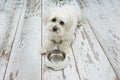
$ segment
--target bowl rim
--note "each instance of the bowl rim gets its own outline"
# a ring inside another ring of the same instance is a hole
[[[50,60],[50,55],[54,53],[59,53],[60,51],[61,55],[62,53],[63,59],[60,63],[64,61],[66,57],[66,56],[65,52],[61,50],[56,49],[51,51],[50,50],[47,54],[47,57],[50,62],[53,63],[55,63]],[[60,62],[55,62],[58,63]]]

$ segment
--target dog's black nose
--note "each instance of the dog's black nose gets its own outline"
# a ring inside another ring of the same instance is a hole
[[[57,31],[57,26],[54,26],[53,29],[54,32]]]

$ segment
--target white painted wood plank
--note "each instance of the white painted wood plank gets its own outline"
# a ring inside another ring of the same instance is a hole
[[[97,40],[90,28],[88,24],[86,24],[88,23],[84,24],[84,28],[80,30],[78,34],[77,35],[76,41],[74,42],[73,46],[72,46],[76,62],[77,62],[78,69],[81,77],[81,80],[116,80],[116,78],[118,78],[115,74],[111,66],[104,53]],[[108,73],[109,71],[109,75]]]
[[[81,80],[80,72],[78,71],[77,62],[75,60],[75,58],[74,58],[72,49],[70,48],[68,55],[69,54],[68,60],[69,58],[69,63],[67,67],[63,70],[63,76],[65,80]]]
[[[80,80],[80,76],[77,70],[77,65],[75,63],[72,51],[70,48],[68,55],[69,53],[69,63],[67,67],[63,70],[59,71],[55,71],[51,69],[46,67],[44,61],[45,56],[42,56],[42,80]],[[42,8],[42,13],[44,17],[45,11],[45,10],[51,7],[60,6],[62,6],[64,3],[64,5],[69,4],[74,5],[73,1],[71,0],[72,1],[68,0],[63,0],[63,2],[58,0],[48,1],[49,0],[44,0],[42,4],[43,5]],[[44,33],[43,31],[42,33]],[[44,26],[43,27],[44,29]]]
[[[82,72],[79,72],[82,80],[87,80],[85,79],[90,80],[118,80],[118,75],[117,77],[113,69],[106,56],[105,55],[105,54],[97,39],[92,31],[90,26],[92,26],[86,22],[83,27],[77,35],[77,40],[75,41],[75,45],[74,43],[72,47],[73,49],[74,55],[77,63],[78,69],[78,70]],[[82,1],[82,3],[86,4],[81,6],[84,6],[80,8],[86,8],[86,10],[89,6],[89,2],[88,4],[85,0],[83,3]],[[94,15],[90,16],[93,17],[94,17]],[[109,71],[109,75],[108,73]]]
[[[46,55],[42,56],[42,61],[43,59],[42,64],[42,80],[74,80],[72,79],[76,80],[80,80],[80,77],[77,67],[76,63],[75,65],[73,54],[71,49],[70,48],[69,55],[69,63],[67,67],[63,70],[57,71],[55,71],[51,69],[46,67],[45,63],[44,62],[45,56]]]
[[[18,25],[18,29],[16,34],[15,41],[13,45],[9,62],[5,77],[5,79],[3,80],[40,80],[41,76],[41,57],[39,53],[40,53],[41,39],[41,8],[40,10],[41,5],[41,1],[35,0],[37,1],[32,1],[32,0],[29,2],[24,1],[24,4],[20,20]]]
[[[80,76],[81,73],[78,69],[77,63],[73,54],[73,52],[72,47],[71,47],[68,53],[69,55],[69,63],[67,67],[63,70],[63,76],[65,80],[81,80],[81,74]],[[76,6],[78,7],[75,7],[79,10],[80,10],[78,6],[76,5],[79,5],[75,3],[77,2],[74,0],[62,0],[66,2],[63,2],[64,3],[66,3],[63,5],[69,5]],[[61,4],[58,5],[62,5],[62,3],[61,1]]]
[[[64,80],[63,75],[63,74],[62,70],[58,71],[55,71],[50,68],[47,68],[45,64],[45,60],[44,62],[45,58],[45,55],[42,55],[42,72],[40,73],[42,73],[41,77],[42,75],[41,80]],[[44,15],[45,17],[44,13],[45,15],[45,11],[51,7],[55,6],[54,7],[56,6],[56,2],[58,2],[54,0],[54,1],[49,0],[45,0],[43,1],[42,2],[42,19]],[[44,37],[43,33],[44,34],[46,32],[43,32],[44,30],[42,30],[42,31],[42,37]],[[45,29],[44,28],[44,26],[42,26],[42,29]],[[44,45],[43,41],[42,44],[43,45]]]
[[[23,2],[22,0],[18,0],[20,1],[16,0],[17,1],[12,0],[3,0],[1,1],[0,2],[0,80],[2,80],[4,76],[4,74],[6,70],[7,64],[9,60],[9,56],[11,51],[11,48],[13,44],[14,38],[16,31],[19,20],[20,15],[21,13]]]
[[[95,0],[94,1],[95,4],[91,3],[93,2],[88,1],[88,2],[90,6],[90,8],[84,8],[83,10],[86,15],[88,19],[91,24],[91,26],[100,43],[104,50],[106,55],[111,63],[113,67],[115,70],[115,71],[119,78],[120,80],[120,53],[119,55],[120,51],[120,23],[119,25],[120,19],[120,4],[119,6],[120,2],[117,0],[103,0],[102,3],[103,4],[100,4]]]
[[[104,53],[98,42],[93,33],[90,29],[90,25],[89,27],[87,23],[88,32],[89,30],[92,35],[87,36],[85,36],[85,32],[80,33],[78,34],[79,36],[78,40],[76,42],[73,46],[73,50],[74,54],[75,62],[74,61],[72,57],[73,56],[70,56],[72,60],[69,65],[70,65],[73,60],[72,67],[73,65],[72,71],[69,67],[69,66],[64,70],[63,71],[63,78],[67,80],[71,79],[71,80],[76,78],[76,80],[80,80],[78,79],[85,80],[117,80],[118,78],[115,74],[112,68],[105,55],[104,54]],[[46,79],[52,80],[54,75],[54,72],[50,71],[49,73],[46,72],[48,72],[47,70],[44,74],[44,71],[42,74],[46,75],[46,73],[47,73],[47,76],[49,74]],[[86,39],[85,41],[85,37],[90,37],[92,36],[91,41],[86,38]],[[71,5],[75,5],[78,8],[77,4],[73,1]],[[71,73],[76,74],[74,77],[69,74],[70,72],[71,70]],[[94,43],[92,42],[95,46],[93,46],[92,47],[91,42],[93,40],[96,42]],[[50,3],[46,6],[50,6],[51,7],[53,3],[48,2]],[[55,74],[60,74],[61,76],[61,73],[57,73]],[[52,79],[50,79],[51,77],[52,75]],[[58,7],[60,5],[59,3]],[[110,72],[109,73],[109,74],[106,73]],[[79,43],[80,45],[77,44]],[[88,49],[88,54],[87,52]],[[47,3],[46,1],[45,3]],[[95,40],[93,39],[95,38]],[[57,77],[56,79],[58,79]],[[81,42],[82,41],[84,42]],[[73,71],[74,70],[76,71]],[[79,72],[76,72],[77,71]]]
[[[44,61],[45,59],[45,55],[43,56],[42,54],[42,71],[41,80],[65,80],[63,79],[63,75],[62,71],[55,71],[50,68],[47,68]]]

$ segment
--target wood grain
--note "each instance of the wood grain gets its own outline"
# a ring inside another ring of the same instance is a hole
[[[0,3],[0,80],[120,80],[120,26],[119,22],[120,20],[120,1],[118,0],[41,0],[1,0]],[[52,7],[56,7],[57,6],[61,7],[65,5],[71,5],[75,6],[78,10],[78,11],[82,11],[85,17],[85,23],[81,27],[76,34],[76,38],[69,50],[69,55],[68,60],[69,58],[69,63],[67,67],[64,69],[59,71],[55,71],[50,68],[47,68],[44,61],[45,57],[45,55],[40,55],[41,46],[45,44],[42,42],[43,34],[45,33],[43,30],[44,26],[42,24],[42,20],[46,10]]]
[[[88,19],[88,21],[91,26],[91,28],[96,36],[99,42],[105,53],[105,54],[112,65],[112,66],[119,78],[120,80],[120,53],[119,55],[120,51],[120,26],[119,28],[120,24],[119,25],[120,17],[120,8],[119,10],[120,6],[120,1],[116,0],[93,0],[93,2],[92,2],[88,0],[87,0],[87,4],[89,4],[89,7],[85,7],[83,8],[83,12],[84,12]]]
[[[41,14],[37,14],[42,12],[41,11],[40,7],[39,9],[38,6],[41,7],[41,2],[39,1],[29,2],[29,6],[27,1],[24,1],[23,10],[22,10],[20,19],[17,32],[15,37],[15,41],[13,45],[9,62],[5,76],[5,79],[3,80],[40,80],[41,76],[40,70],[41,68],[40,63],[41,65],[41,58],[39,52],[40,54],[41,38]],[[37,8],[37,12],[36,10]]]
[[[91,30],[88,24],[86,22],[83,27],[85,28],[81,29],[77,35],[76,41],[74,42],[73,46],[72,46],[75,59],[77,63],[78,69],[79,72],[82,80],[97,80],[95,79],[100,80],[116,80],[114,79],[118,78],[114,72],[111,66],[104,53],[102,49],[97,41],[97,40]],[[84,37],[84,38],[81,37],[85,36]],[[106,73],[110,72],[109,73],[109,74]]]
[[[83,27],[77,34],[77,37],[75,42],[72,47],[72,50],[70,50],[70,54],[71,54],[69,58],[70,62],[68,67],[63,70],[63,74],[61,74],[61,72],[55,73],[61,77],[63,75],[63,78],[61,79],[70,80],[74,80],[72,79],[81,80],[114,80],[118,79],[118,78],[115,73],[105,54],[96,37],[92,31],[91,28],[90,23],[89,25],[87,21]],[[76,1],[70,0],[70,2],[69,2],[65,0],[67,2],[64,2],[61,4],[58,2],[55,3],[54,1],[50,3],[48,0],[49,4],[47,4],[47,0],[43,6],[45,5],[45,7],[43,8],[43,12],[44,14],[44,10],[50,7],[52,7],[56,4],[56,6],[61,6],[67,4],[73,5],[80,10],[78,5],[77,5]],[[53,72],[48,70],[47,72],[46,70],[45,74],[43,71],[42,74],[44,75],[48,75],[49,73],[49,76],[46,76],[42,79],[44,79],[48,78],[46,79],[52,80],[55,74],[54,75],[54,70]],[[82,5],[81,9],[90,5],[88,4],[87,3],[83,8],[83,5]],[[86,3],[86,1],[82,2],[83,3],[81,4]],[[46,66],[43,66],[43,70],[45,67]],[[109,73],[109,74],[106,73],[110,72]],[[73,75],[75,76],[73,77],[72,75]],[[52,78],[52,79],[49,78],[53,77]],[[57,76],[56,80],[58,78]],[[73,73],[74,73],[74,74],[70,74]],[[47,7],[48,5],[49,7]]]
[[[44,62],[45,56],[42,56],[42,76],[41,80],[74,80],[72,79],[76,80],[80,80],[80,76],[77,70],[77,67],[75,63],[75,60],[74,60],[71,48],[70,47],[69,54],[69,63],[67,67],[63,70],[57,71],[55,71],[49,68],[47,68]],[[43,17],[45,13],[45,10],[51,8],[49,7],[61,6],[70,4],[74,4],[72,0],[71,1],[63,0],[64,1],[55,0],[51,1],[45,0],[42,2],[43,7],[42,5],[42,12],[43,16],[42,14]],[[43,35],[45,32],[42,32]],[[44,26],[43,27],[44,29]],[[43,44],[44,46],[44,43]]]
[[[17,1],[19,0],[14,1],[16,0],[3,0],[1,1],[0,2],[0,80],[2,80],[4,76],[4,74],[6,71],[7,66],[9,61],[9,57],[11,50],[15,37],[16,32],[20,17],[23,4],[23,1],[21,0]]]
[[[64,78],[63,78],[63,72],[62,71],[54,71],[54,70],[52,70],[51,68],[47,68],[45,64],[45,61],[44,61],[45,60],[45,55],[42,55],[42,70],[41,70],[42,72],[41,73],[43,73],[41,74],[41,80],[64,80]],[[44,0],[44,1],[42,1],[42,20],[43,20],[43,16],[45,16],[44,14],[45,14],[45,11],[51,7],[56,6],[56,2],[57,2],[57,0],[53,0],[51,1],[51,0]],[[44,37],[44,34],[45,33],[43,29],[44,29],[44,26],[42,26],[42,37]],[[42,45],[44,45],[44,43],[42,42]],[[44,39],[42,38],[42,39]]]

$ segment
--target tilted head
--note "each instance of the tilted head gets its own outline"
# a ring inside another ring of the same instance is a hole
[[[64,7],[59,7],[51,8],[48,10],[47,11],[43,20],[43,22],[45,26],[46,28],[47,26],[47,30],[53,34],[60,36],[62,36],[67,33],[70,32],[74,32],[74,31],[77,26],[78,20],[79,20],[77,15],[79,14],[76,14],[75,10],[69,6],[70,7],[66,6],[62,6]]]

